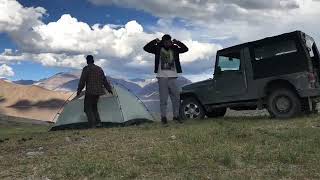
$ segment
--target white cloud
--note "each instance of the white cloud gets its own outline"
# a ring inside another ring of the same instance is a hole
[[[222,49],[222,46],[208,43],[201,43],[197,41],[188,40],[183,42],[188,46],[189,50],[189,52],[181,55],[181,62],[184,63],[190,63],[195,61],[199,61],[200,64],[201,62],[201,60],[210,60],[214,61],[216,53],[219,49]]]
[[[92,26],[80,21],[68,14],[62,15],[58,21],[45,24],[41,19],[47,11],[41,7],[35,8],[22,7],[16,0],[0,0],[0,32],[5,32],[14,40],[19,47],[19,51],[13,50],[5,50],[0,56],[0,63],[6,63],[30,60],[41,63],[46,66],[54,66],[80,68],[85,65],[84,56],[89,53],[94,55],[98,64],[103,65],[107,72],[121,76],[149,76],[153,71],[153,56],[143,51],[142,47],[149,41],[155,38],[160,38],[165,33],[170,33],[173,37],[183,41],[188,46],[190,51],[180,56],[185,74],[195,79],[199,79],[204,76],[203,72],[208,72],[211,77],[216,51],[223,47],[217,43],[211,43],[218,41],[228,42],[227,44],[233,44],[248,41],[297,29],[301,29],[314,36],[319,32],[320,22],[316,21],[315,17],[319,16],[320,2],[308,0],[263,0],[259,1],[253,0],[240,1],[236,0],[219,0],[215,1],[203,0],[178,0],[174,2],[167,0],[156,0],[152,1],[146,0],[114,0],[110,1],[96,0],[89,0],[97,4],[114,4],[146,11],[161,18],[153,27],[142,25],[134,20],[122,25],[104,24],[97,24]],[[179,21],[180,25],[174,25],[175,21]],[[15,21],[11,21],[12,16]],[[149,29],[146,33],[145,28]]]
[[[85,65],[85,60],[84,56],[87,54],[93,54],[96,58],[96,62],[104,67],[108,71],[121,76],[135,76],[133,75],[147,76],[153,73],[154,56],[150,55],[143,51],[143,46],[149,41],[155,38],[160,38],[168,29],[163,25],[159,25],[160,28],[150,33],[145,32],[143,26],[134,20],[130,21],[124,25],[116,25],[108,24],[104,25],[98,24],[91,26],[84,22],[80,22],[74,17],[68,14],[62,15],[60,19],[55,22],[51,22],[47,24],[43,23],[41,19],[45,12],[44,8],[29,8],[23,7],[17,2],[13,0],[0,0],[1,1],[14,4],[15,16],[20,17],[24,17],[25,12],[34,13],[33,18],[25,18],[22,25],[16,25],[16,29],[10,29],[6,30],[20,48],[19,51],[7,49],[0,56],[0,62],[9,62],[31,61],[38,62],[46,66],[51,66],[68,67],[80,69]],[[192,39],[188,30],[178,31],[172,31],[174,37],[179,39],[186,43],[189,47],[190,51],[181,56],[182,66],[191,70],[191,73],[203,72],[198,68],[196,68],[197,64],[205,63],[209,60],[213,60],[217,49],[222,47],[218,45],[209,43],[203,43]],[[8,12],[8,9],[0,6],[0,11]],[[26,30],[24,24],[28,24],[32,22]],[[6,23],[12,23],[7,18]]]
[[[208,39],[214,39],[223,37],[227,37],[233,39],[232,43],[238,43],[246,41],[254,40],[265,37],[299,29],[312,34],[318,33],[320,29],[320,21],[316,22],[314,18],[320,16],[320,2],[316,0],[228,0],[218,0],[214,1],[206,0],[178,0],[173,2],[166,0],[155,0],[151,1],[147,0],[88,0],[97,5],[107,5],[114,4],[120,6],[133,8],[145,11],[166,21],[160,20],[159,24],[172,28],[176,28],[170,24],[170,20],[177,19],[185,23],[187,26],[192,28],[192,36],[201,39],[205,39],[204,36]]]
[[[32,53],[20,53],[18,52],[14,54],[8,54],[5,52],[1,54],[0,55],[0,62],[5,63],[12,63],[24,61],[31,61],[39,63],[45,66],[67,67],[71,68],[75,68],[79,69],[85,65],[85,55],[69,55],[65,54],[45,53],[34,54]],[[97,60],[97,63],[103,64],[101,60]]]
[[[101,0],[88,0],[93,3],[99,5],[108,5],[113,4],[126,7],[134,8],[148,12],[159,17],[174,18],[176,17],[181,18],[195,20],[207,20],[218,19],[222,20],[229,19],[236,19],[247,14],[250,14],[249,11],[262,10],[271,10],[284,11],[288,10],[295,9],[302,7],[305,2],[310,0],[245,0],[218,0],[214,1],[206,0],[177,0],[175,1],[165,0]]]
[[[215,42],[221,43],[225,46],[229,46],[283,33],[297,30],[301,30],[313,36],[318,43],[320,43],[320,21],[316,21],[320,14],[320,0],[217,0],[213,1],[207,0],[178,0],[173,2],[168,0],[155,0],[151,1],[147,0],[88,0],[97,5],[114,5],[142,10],[160,18],[157,25],[150,28],[154,31],[160,29],[177,35],[186,42],[189,38],[203,41],[208,43]],[[222,46],[206,47],[202,42],[201,47],[194,49],[192,54],[184,54],[182,60],[186,65],[184,71],[190,78],[199,80],[208,77],[200,73],[200,69],[207,72],[213,72],[213,63],[214,55],[213,51],[206,51],[206,49],[218,49]],[[194,61],[194,59],[201,59],[201,61]],[[189,42],[188,46],[193,46]],[[211,66],[211,71],[207,68]],[[188,58],[192,59],[190,63]]]
[[[0,66],[0,77],[11,77],[15,75],[15,74],[12,68],[9,66],[5,64],[4,64]]]
[[[44,15],[46,11],[45,9],[40,7],[34,8],[33,7],[27,8],[24,7],[16,1],[14,0],[0,0],[0,32],[5,32],[18,31],[24,28],[29,28],[42,23],[39,19]]]

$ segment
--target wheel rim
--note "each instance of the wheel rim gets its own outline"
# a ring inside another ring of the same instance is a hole
[[[278,112],[282,113],[286,113],[289,112],[292,106],[292,103],[289,97],[285,96],[281,96],[277,97],[275,102],[275,106]]]
[[[197,104],[193,103],[190,103],[186,105],[184,109],[184,113],[187,118],[191,119],[195,119],[199,118],[201,112],[199,111],[201,111],[199,106]]]

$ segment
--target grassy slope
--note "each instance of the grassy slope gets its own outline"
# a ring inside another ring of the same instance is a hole
[[[0,139],[4,140],[0,145],[0,179],[32,178],[67,179],[91,178],[126,179],[255,179],[277,179],[281,178],[298,179],[320,179],[320,128],[316,127],[320,125],[319,117],[309,117],[290,120],[272,120],[265,118],[229,118],[216,120],[190,121],[182,125],[171,124],[166,128],[156,123],[135,127],[73,131],[47,132],[47,126],[25,126],[17,124],[0,125]],[[43,155],[31,156],[25,154],[31,151],[42,151]]]

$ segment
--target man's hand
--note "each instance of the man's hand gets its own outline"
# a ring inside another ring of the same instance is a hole
[[[161,41],[161,40],[157,38],[154,40],[158,43],[162,42]]]
[[[175,39],[172,40],[173,44],[175,44],[179,43],[179,41]]]
[[[79,97],[81,93],[81,91],[77,91],[77,97]]]

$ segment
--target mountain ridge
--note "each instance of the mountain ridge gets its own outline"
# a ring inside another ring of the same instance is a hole
[[[107,76],[107,78],[111,83],[120,84],[128,89],[132,92],[139,97],[143,99],[158,99],[158,95],[159,93],[157,80],[156,78],[146,79],[139,78],[124,80],[126,79],[120,79]],[[48,78],[33,84],[50,90],[57,91],[76,92],[80,76],[80,73],[61,72],[54,75]],[[180,88],[184,85],[192,83],[190,80],[182,76],[180,76],[177,80]]]

